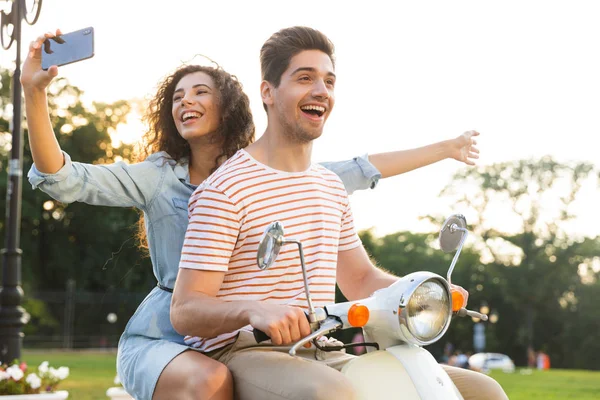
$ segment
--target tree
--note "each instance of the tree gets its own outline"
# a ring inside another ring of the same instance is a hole
[[[36,291],[64,291],[67,280],[76,280],[78,290],[96,291],[107,294],[114,293],[116,289],[123,291],[146,291],[155,284],[149,260],[138,249],[134,235],[139,214],[136,210],[110,207],[95,207],[80,203],[63,204],[53,200],[40,190],[32,190],[24,176],[22,199],[22,226],[21,233],[23,286],[26,294]],[[130,162],[133,156],[132,145],[113,146],[110,134],[114,132],[119,124],[124,122],[131,107],[125,100],[109,104],[95,102],[88,108],[81,101],[82,90],[70,85],[65,78],[55,80],[49,88],[50,118],[62,149],[72,156],[73,160],[91,163],[110,163],[120,159]],[[0,191],[6,192],[7,164],[6,160],[10,145],[9,121],[12,117],[10,111],[10,71],[0,69],[0,153],[2,157],[0,164]],[[78,327],[93,332],[95,325],[91,321],[102,316],[82,312],[77,322]],[[23,165],[24,174],[32,165],[28,142],[26,138]],[[52,310],[57,319],[62,319],[62,310]],[[0,197],[0,208],[5,209],[6,202],[4,197]],[[131,304],[127,312],[132,313],[137,304]],[[0,226],[0,234],[4,235],[3,222]],[[111,296],[101,296],[107,303]]]
[[[583,260],[593,256],[594,252],[592,243],[598,244],[598,239],[574,237],[566,230],[567,223],[574,219],[573,206],[579,192],[586,179],[593,178],[594,166],[586,162],[558,163],[549,156],[537,161],[525,160],[495,164],[490,166],[462,170],[454,176],[451,184],[442,191],[442,195],[453,198],[457,208],[466,209],[475,234],[481,239],[479,246],[487,269],[494,269],[494,278],[501,285],[502,307],[501,315],[514,320],[515,324],[511,327],[499,324],[503,339],[502,346],[523,356],[516,358],[523,362],[526,348],[530,346],[539,349],[546,346],[551,356],[559,365],[568,360],[568,353],[573,351],[556,340],[566,331],[565,320],[579,327],[570,305],[578,301],[576,296],[596,289],[584,288],[579,269]],[[493,226],[504,221],[513,221],[511,231]],[[595,311],[596,318],[600,317],[599,313]]]

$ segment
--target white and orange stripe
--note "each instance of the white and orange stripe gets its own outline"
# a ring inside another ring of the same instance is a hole
[[[290,245],[283,248],[275,264],[266,271],[259,270],[256,264],[258,244],[267,226],[274,221],[279,221],[284,225],[286,238],[298,240],[302,243],[314,306],[323,306],[334,302],[338,251],[350,250],[361,244],[355,231],[347,194],[341,181],[334,173],[318,165],[311,166],[309,170],[299,173],[290,173],[274,170],[256,161],[243,149],[225,163],[194,192],[189,202],[189,222],[179,267],[225,272],[224,281],[216,297],[229,301],[264,301],[307,308],[306,299],[297,247]],[[233,343],[238,331],[211,338],[186,338],[187,343],[205,352]]]

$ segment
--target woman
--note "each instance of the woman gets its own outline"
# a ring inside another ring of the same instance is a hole
[[[33,42],[23,67],[22,78],[32,154],[35,163],[28,175],[30,182],[61,202],[83,201],[89,204],[139,208],[144,214],[144,232],[147,236],[154,273],[159,285],[147,296],[129,322],[120,340],[117,366],[119,375],[127,391],[138,399],[227,399],[232,398],[232,378],[225,366],[187,347],[171,325],[169,315],[171,292],[177,273],[179,260],[187,223],[187,203],[192,192],[223,161],[254,140],[254,127],[247,97],[238,81],[220,68],[185,65],[163,81],[149,107],[148,157],[142,162],[131,165],[121,163],[99,166],[71,162],[70,157],[61,151],[50,123],[46,95],[46,87],[58,73],[56,65],[43,72],[41,68],[41,46],[44,40],[56,34],[47,33]],[[477,150],[471,147],[476,132],[468,132],[453,140],[401,153],[388,153],[371,157],[372,165],[365,157],[326,165],[342,178],[349,192],[374,186],[380,176],[391,176],[449,157],[471,164]],[[376,170],[378,161],[383,174]]]

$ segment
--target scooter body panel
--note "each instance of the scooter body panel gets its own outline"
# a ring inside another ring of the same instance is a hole
[[[413,345],[399,345],[385,349],[401,362],[408,373],[420,396],[421,400],[447,399],[450,400],[464,400],[449,376],[430,353],[426,350],[420,347]]]
[[[360,356],[345,365],[342,371],[350,380],[357,391],[358,399],[365,400],[399,399],[406,400],[464,400],[450,378],[429,352],[417,346],[407,345],[399,345],[380,351],[371,352]]]
[[[396,399],[409,400],[416,400],[420,399],[419,395],[407,371],[394,355],[386,351],[377,351],[367,353],[356,358],[349,362],[343,367],[341,372],[349,378],[353,385],[356,391],[358,400],[380,400],[387,399],[392,400]]]

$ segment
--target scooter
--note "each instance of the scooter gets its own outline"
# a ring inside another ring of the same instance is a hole
[[[294,244],[298,246],[308,305],[307,316],[313,333],[294,344],[289,351],[290,356],[295,356],[298,349],[310,342],[324,352],[359,345],[355,344],[327,347],[319,345],[318,338],[341,329],[361,327],[366,341],[360,345],[370,348],[365,354],[358,356],[346,364],[341,371],[353,384],[360,400],[398,399],[409,400],[462,400],[463,398],[448,375],[431,354],[421,347],[438,341],[447,331],[453,315],[462,317],[469,316],[486,321],[487,315],[462,308],[463,296],[450,288],[452,273],[468,234],[465,216],[456,214],[449,217],[442,226],[440,233],[440,245],[442,250],[449,253],[456,251],[446,278],[430,272],[420,271],[404,276],[390,286],[376,291],[370,297],[360,300],[328,305],[322,308],[314,308],[311,299],[302,247],[299,241],[285,239],[283,225],[279,222],[274,222],[268,226],[260,242],[257,257],[258,267],[264,270],[273,265],[283,245]],[[258,343],[270,339],[262,331],[255,329],[254,334]]]

